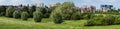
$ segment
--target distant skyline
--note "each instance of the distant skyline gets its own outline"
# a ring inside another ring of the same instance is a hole
[[[97,9],[100,8],[100,5],[112,5],[116,8],[120,8],[120,0],[70,0],[74,2],[77,7],[79,7],[83,5],[87,5],[90,6],[91,5],[96,7]],[[68,0],[0,0],[0,5],[18,5],[23,4],[24,5],[31,4],[40,3],[44,3],[45,5],[54,4],[58,2],[61,2],[62,3],[66,1],[70,1]]]

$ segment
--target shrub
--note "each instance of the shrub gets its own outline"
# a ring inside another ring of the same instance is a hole
[[[15,18],[20,18],[20,12],[16,11],[14,11],[13,16]]]
[[[103,25],[110,25],[114,24],[115,18],[116,17],[110,16],[106,16],[106,17],[101,20],[103,21],[101,21]]]
[[[0,6],[0,16],[5,16],[6,8],[5,6]]]
[[[84,25],[89,26],[100,25],[102,24],[101,20],[99,20],[104,18],[100,17],[98,18],[96,18],[88,20],[86,24]]]
[[[73,13],[71,17],[71,20],[80,20],[81,18],[81,14],[78,12],[74,13]]]
[[[94,17],[95,16],[91,13],[81,13],[81,18],[84,19],[90,19]]]
[[[28,6],[24,6],[22,9],[23,12],[28,12],[29,11],[29,7]]]
[[[51,13],[49,8],[46,6],[44,7],[39,7],[37,11],[41,12],[43,14],[43,18],[47,18],[51,15],[48,15]]]
[[[45,18],[49,18],[50,14],[51,13],[45,13],[43,17]]]
[[[6,10],[6,17],[12,17],[13,11],[14,13],[14,8],[10,7],[9,6]]]
[[[33,17],[33,12],[37,11],[36,10],[36,6],[33,5],[29,10],[30,17]]]
[[[86,25],[89,26],[102,25],[110,25],[114,24],[115,20],[115,17],[111,16],[107,16],[105,17],[97,17],[93,19],[89,20],[88,20]]]
[[[63,22],[62,16],[61,15],[57,13],[57,15],[56,13],[53,17],[54,21],[55,24],[59,24]]]
[[[43,14],[37,11],[33,13],[33,17],[36,23],[37,22],[41,22],[43,15]]]
[[[116,18],[114,23],[116,24],[120,24],[120,17]]]
[[[29,15],[28,14],[27,12],[22,12],[21,15],[21,19],[26,20],[27,20]]]
[[[2,12],[1,11],[0,16],[4,16],[5,14],[5,12]]]

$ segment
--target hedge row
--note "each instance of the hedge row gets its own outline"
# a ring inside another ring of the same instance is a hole
[[[96,16],[95,18],[88,20],[86,24],[84,25],[88,26],[92,26],[105,25],[111,25],[116,24],[120,24],[120,18],[119,20],[120,17],[111,16],[111,15],[106,16],[100,15],[101,16]]]

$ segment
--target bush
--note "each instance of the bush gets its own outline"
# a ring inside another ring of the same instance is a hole
[[[43,18],[48,18],[50,15],[49,16],[50,12],[49,13],[50,9],[47,7],[39,7],[37,11],[41,12],[43,14]]]
[[[20,18],[20,12],[16,11],[14,11],[13,16],[15,18]]]
[[[15,10],[13,9],[15,8],[10,7],[6,9],[6,17],[14,17],[12,15]]]
[[[29,11],[29,7],[28,6],[24,6],[22,10],[22,12],[28,12]]]
[[[36,10],[36,6],[33,5],[29,10],[30,17],[33,17],[33,12],[37,11]]]
[[[1,11],[0,16],[4,16],[5,14],[5,12],[2,12]]]
[[[27,20],[29,15],[28,14],[27,12],[22,12],[21,15],[21,19],[26,20]]]
[[[102,19],[102,17],[98,17],[100,18],[96,18],[88,20],[86,24],[84,25],[89,26],[99,25],[103,24],[102,23],[100,19]]]
[[[36,23],[37,22],[41,22],[43,15],[43,14],[37,11],[33,13],[33,17]]]
[[[94,17],[95,16],[91,13],[81,13],[81,18],[84,19],[90,19]]]
[[[62,16],[60,14],[56,13],[53,17],[54,21],[55,24],[59,24],[63,22]]]
[[[108,16],[104,18],[103,18],[101,22],[102,22],[103,25],[110,25],[114,24],[115,19],[116,18],[112,16]]]
[[[103,25],[110,25],[114,24],[115,20],[115,17],[111,16],[108,16],[104,17],[97,17],[93,19],[88,20],[86,26],[90,26]]]
[[[116,18],[114,24],[120,24],[120,16]]]
[[[43,17],[45,18],[49,18],[50,14],[51,13],[46,13],[46,15],[45,13]]]
[[[73,13],[71,17],[71,20],[78,20],[82,19],[81,14],[78,12],[74,13]]]

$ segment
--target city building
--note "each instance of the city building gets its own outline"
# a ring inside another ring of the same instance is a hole
[[[101,9],[103,12],[107,12],[109,10],[113,8],[113,5],[101,5]]]
[[[79,11],[81,11],[81,13],[95,13],[96,7],[94,6],[84,6],[80,7]]]

